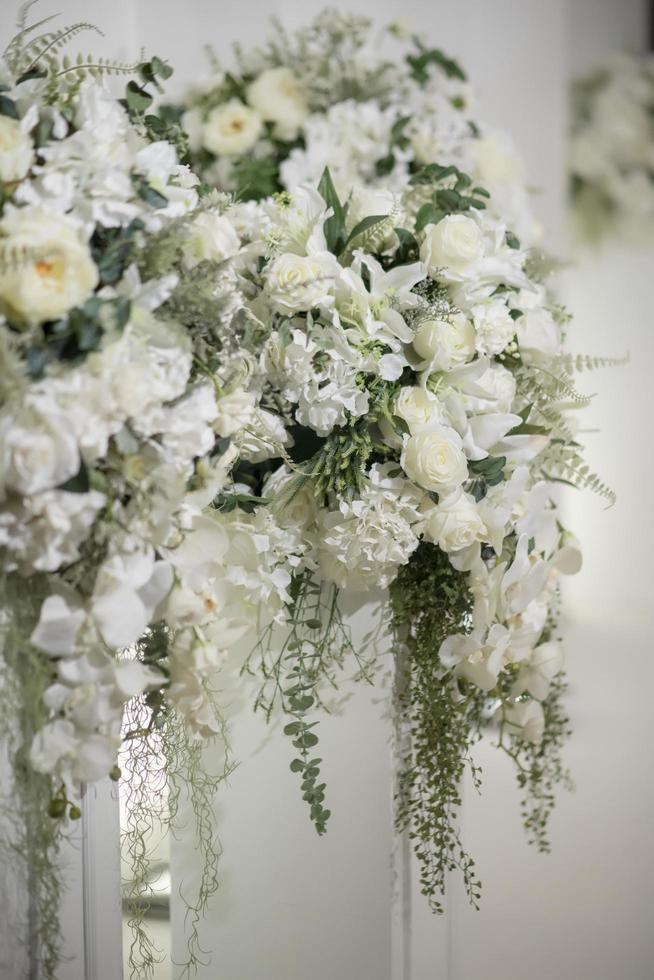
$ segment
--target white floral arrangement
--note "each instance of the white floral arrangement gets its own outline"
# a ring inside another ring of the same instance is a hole
[[[212,185],[235,193],[241,199],[259,199],[281,190],[291,191],[305,181],[317,182],[328,164],[337,191],[345,198],[354,189],[360,191],[357,207],[368,213],[386,213],[395,208],[414,170],[431,162],[454,165],[492,192],[489,208],[498,217],[503,217],[525,244],[534,244],[541,231],[533,216],[520,159],[509,137],[473,119],[474,96],[461,65],[439,49],[427,48],[418,37],[410,37],[398,23],[376,32],[367,18],[327,9],[305,28],[290,34],[276,21],[275,32],[263,49],[247,52],[236,46],[238,72],[223,70],[215,58],[211,79],[190,91],[184,105],[173,110],[189,133],[190,157],[197,172]]]
[[[582,562],[575,538],[563,528],[551,488],[557,481],[590,488],[610,499],[611,493],[584,463],[570,411],[588,403],[575,389],[572,372],[602,363],[563,352],[567,317],[545,284],[549,264],[533,249],[539,235],[519,162],[508,140],[471,117],[472,95],[464,72],[453,59],[393,26],[379,36],[366,19],[328,9],[307,27],[289,35],[278,22],[266,46],[249,53],[237,47],[238,71],[224,71],[215,58],[211,80],[193,90],[184,105],[166,109],[189,131],[189,158],[204,180],[236,195],[268,244],[255,314],[269,327],[260,362],[263,400],[276,407],[286,426],[281,469],[246,473],[249,484],[272,514],[299,537],[285,640],[265,633],[249,666],[260,667],[265,681],[257,704],[270,713],[276,700],[294,717],[286,729],[299,753],[293,763],[317,830],[324,833],[329,815],[313,749],[319,738],[306,714],[320,704],[320,676],[332,677],[349,648],[343,625],[318,598],[330,582],[333,593],[388,589],[396,656],[400,785],[395,811],[398,830],[408,830],[423,868],[422,886],[432,908],[439,912],[448,870],[461,869],[469,897],[476,905],[480,886],[456,829],[460,777],[466,768],[479,779],[470,749],[488,725],[495,726],[500,747],[514,760],[526,799],[523,812],[529,836],[545,851],[554,784],[566,779],[560,753],[568,725],[563,706],[563,655],[556,627],[559,576],[576,572]],[[394,47],[381,55],[382,40]]]
[[[235,324],[245,307],[240,285],[244,249],[225,197],[199,194],[199,180],[179,159],[185,136],[150,111],[153,93],[172,70],[157,58],[133,66],[59,55],[63,45],[89,25],[37,34],[23,22],[0,62],[0,503],[2,705],[17,786],[6,819],[16,823],[12,847],[36,865],[43,970],[53,977],[58,953],[55,852],[58,829],[80,816],[81,786],[108,777],[119,779],[118,754],[123,739],[140,742],[147,757],[150,736],[194,742],[223,730],[212,696],[212,682],[228,647],[249,628],[250,617],[227,604],[226,532],[203,514],[220,494],[236,452],[225,436],[236,437],[255,399],[236,409],[248,362],[234,347]],[[121,102],[109,93],[105,77],[129,72],[134,75]],[[253,601],[281,588],[262,573],[252,575]],[[146,717],[143,727],[122,728],[127,704],[142,704]],[[218,575],[208,575],[207,555],[212,554]],[[238,582],[239,595],[250,596],[250,583]]]
[[[210,799],[218,784],[202,766],[202,740],[224,734],[214,688],[229,650],[250,631],[254,648],[244,668],[262,679],[255,708],[289,715],[284,731],[295,750],[290,764],[319,835],[330,818],[316,747],[323,694],[353,657],[361,677],[374,681],[376,647],[355,651],[339,609],[339,593],[389,596],[378,627],[392,630],[397,668],[396,713],[400,766],[396,821],[414,840],[428,903],[439,912],[449,870],[460,869],[473,905],[481,889],[456,827],[462,774],[480,778],[470,750],[488,727],[516,766],[528,833],[545,850],[555,784],[566,779],[560,751],[565,737],[563,655],[556,624],[559,578],[580,568],[578,543],[561,523],[552,488],[560,481],[612,496],[584,462],[570,410],[588,402],[574,387],[573,372],[603,363],[562,349],[568,321],[546,284],[548,265],[532,247],[537,233],[522,178],[506,142],[469,119],[470,94],[461,68],[439,50],[411,41],[402,56],[380,62],[367,20],[329,13],[295,35],[278,34],[264,51],[241,57],[242,75],[223,73],[183,111],[150,105],[170,69],[157,58],[131,67],[58,56],[63,44],[87,25],[32,37],[25,24],[6,50],[0,85],[0,136],[3,146],[0,216],[0,545],[3,563],[3,705],[21,705],[14,768],[32,843],[36,827],[47,859],[57,841],[47,825],[79,817],[79,786],[118,773],[121,744],[130,784],[158,757],[166,779],[187,782],[199,811],[205,860],[195,912],[201,911],[217,882]],[[49,865],[39,894],[46,976],[54,976],[57,958],[55,870]],[[133,70],[123,100],[111,97],[100,76]],[[132,965],[136,977],[150,969],[154,953],[140,932]],[[148,883],[138,842],[136,901],[147,902]],[[196,914],[189,942],[189,968],[198,949]]]
[[[575,83],[573,91],[573,112],[570,157],[571,191],[581,230],[588,236],[597,237],[610,231],[638,237],[648,234],[654,215],[654,57],[649,54],[637,56],[622,54],[615,57],[602,69]]]

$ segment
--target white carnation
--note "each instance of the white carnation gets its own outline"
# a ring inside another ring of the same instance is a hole
[[[485,355],[496,355],[502,353],[514,337],[516,330],[516,324],[510,315],[509,310],[505,302],[501,300],[492,300],[485,303],[477,304],[471,308],[476,334],[476,348],[479,353]]]

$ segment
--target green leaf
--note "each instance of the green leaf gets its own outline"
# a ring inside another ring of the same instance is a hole
[[[520,249],[520,241],[511,231],[507,231],[505,236],[507,245],[513,249]]]
[[[395,165],[395,154],[391,151],[386,155],[375,162],[375,171],[378,176],[385,176],[392,172]]]
[[[403,149],[407,145],[408,140],[404,132],[405,128],[412,121],[412,116],[408,115],[399,118],[393,125],[391,131],[391,146],[396,145]]]
[[[350,233],[345,243],[344,250],[345,251],[355,239],[371,228],[387,220],[388,215],[373,215],[365,218],[357,223]]]
[[[291,736],[297,735],[302,727],[300,721],[295,721],[286,725],[283,730],[284,734]]]
[[[232,513],[237,507],[246,513],[252,514],[258,506],[269,506],[270,500],[253,494],[220,492],[214,499],[212,506],[218,511],[225,513]]]
[[[436,205],[445,212],[448,213],[459,211],[462,207],[464,200],[458,192],[454,189],[440,189],[435,192],[433,196],[433,200]]]
[[[4,95],[0,95],[0,115],[2,115],[18,120],[18,114],[16,104],[13,100]]]
[[[462,81],[466,81],[466,74],[457,62],[447,56],[439,49],[424,49],[419,41],[420,53],[416,55],[409,55],[406,59],[411,69],[412,76],[421,84],[427,83],[429,76],[428,69],[430,65],[436,65],[441,68],[448,78],[456,78]]]
[[[136,175],[133,179],[137,189],[138,196],[152,207],[157,209],[167,207],[169,203],[169,199],[152,187],[144,177]]]
[[[435,163],[430,163],[421,169],[410,178],[409,183],[413,185],[427,184],[440,181],[449,176],[454,176],[460,173],[457,167],[450,165],[446,166]]]
[[[445,213],[439,209],[431,202],[428,202],[420,208],[416,217],[415,227],[418,233],[430,224],[436,224],[445,217]]]
[[[173,72],[173,68],[157,56],[153,56],[150,62],[153,72],[161,78],[166,80],[172,76]]]
[[[397,264],[406,264],[416,260],[419,255],[419,245],[414,235],[406,229],[397,226],[394,230],[399,240],[400,244],[398,249],[395,254],[395,260]]]
[[[89,474],[85,463],[81,460],[79,472],[67,481],[59,486],[58,489],[73,493],[87,493],[90,488]]]
[[[302,772],[304,768],[304,764],[303,760],[297,758],[292,760],[290,764],[290,770],[295,773]]]
[[[305,712],[314,705],[315,701],[313,696],[306,694],[299,696],[293,697],[291,707],[294,712],[301,713]]]
[[[309,748],[314,746],[319,743],[318,736],[311,732],[306,732],[300,736],[298,740],[301,744],[301,748]]]
[[[333,211],[333,215],[326,220],[324,227],[325,235],[328,249],[335,255],[339,255],[343,251],[342,243],[345,237],[345,225],[347,214],[347,206],[341,203],[332,180],[329,168],[325,167],[318,186],[318,190],[326,204]]]
[[[140,114],[144,112],[151,105],[153,98],[143,87],[138,85],[135,81],[130,81],[126,88],[126,101],[128,109],[133,113]]]

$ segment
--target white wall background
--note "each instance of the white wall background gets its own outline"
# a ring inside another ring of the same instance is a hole
[[[201,980],[471,980],[646,980],[653,972],[654,953],[649,886],[654,871],[650,835],[654,806],[649,760],[649,722],[653,684],[649,496],[652,473],[647,371],[652,351],[648,290],[653,256],[606,249],[597,255],[584,254],[566,278],[566,295],[578,319],[572,347],[606,354],[632,349],[631,368],[589,378],[600,393],[592,419],[603,431],[592,439],[590,458],[620,493],[620,504],[607,514],[587,495],[570,505],[570,524],[581,533],[588,570],[570,590],[568,614],[575,622],[568,639],[571,710],[576,731],[567,757],[577,779],[577,793],[562,798],[553,825],[554,855],[544,858],[529,850],[523,840],[512,773],[489,748],[482,751],[486,788],[482,800],[467,796],[462,826],[484,882],[483,911],[471,913],[455,885],[445,920],[432,919],[406,873],[394,882],[392,871],[390,728],[377,693],[359,687],[340,718],[322,722],[323,754],[333,816],[327,838],[318,841],[301,806],[296,778],[288,770],[288,748],[280,737],[263,746],[264,731],[246,714],[234,721],[233,748],[243,764],[221,796],[219,817],[225,853],[220,896],[214,903],[203,935],[215,954],[212,965],[199,973]],[[542,188],[536,208],[558,250],[565,248],[564,183],[567,78],[599,61],[612,47],[640,47],[647,4],[644,0],[458,0],[457,4],[416,0],[355,0],[337,6],[372,14],[380,21],[403,17],[461,60],[480,92],[480,115],[509,130],[523,151],[532,183]],[[43,0],[43,13],[62,10],[62,20],[94,20],[108,35],[91,45],[101,53],[133,58],[143,44],[176,65],[175,87],[186,85],[206,69],[201,48],[208,41],[224,56],[235,38],[251,43],[265,36],[267,15],[276,12],[292,25],[307,19],[321,6],[319,0],[256,0],[227,6],[208,0],[119,0]],[[173,851],[175,880],[194,871],[195,851],[188,836]],[[13,20],[13,3],[2,0],[0,26],[5,37]],[[119,977],[106,952],[100,977],[115,980]]]

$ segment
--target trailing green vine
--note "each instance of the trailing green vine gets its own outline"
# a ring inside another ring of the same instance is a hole
[[[458,697],[457,682],[450,671],[443,668],[438,655],[440,644],[452,633],[468,626],[471,610],[471,600],[465,576],[453,569],[444,554],[434,546],[422,544],[409,564],[403,567],[391,588],[391,597],[396,656],[401,660],[399,668],[405,675],[404,689],[399,692],[400,740],[403,745],[397,797],[396,824],[398,832],[408,832],[421,867],[420,878],[421,888],[433,911],[440,913],[444,909],[439,897],[444,896],[448,871],[460,870],[469,899],[476,908],[481,890],[473,861],[462,845],[457,825],[461,799],[461,781],[465,771],[469,772],[476,787],[480,786],[480,771],[471,756],[471,748],[480,736],[484,698],[470,690],[466,699]]]

